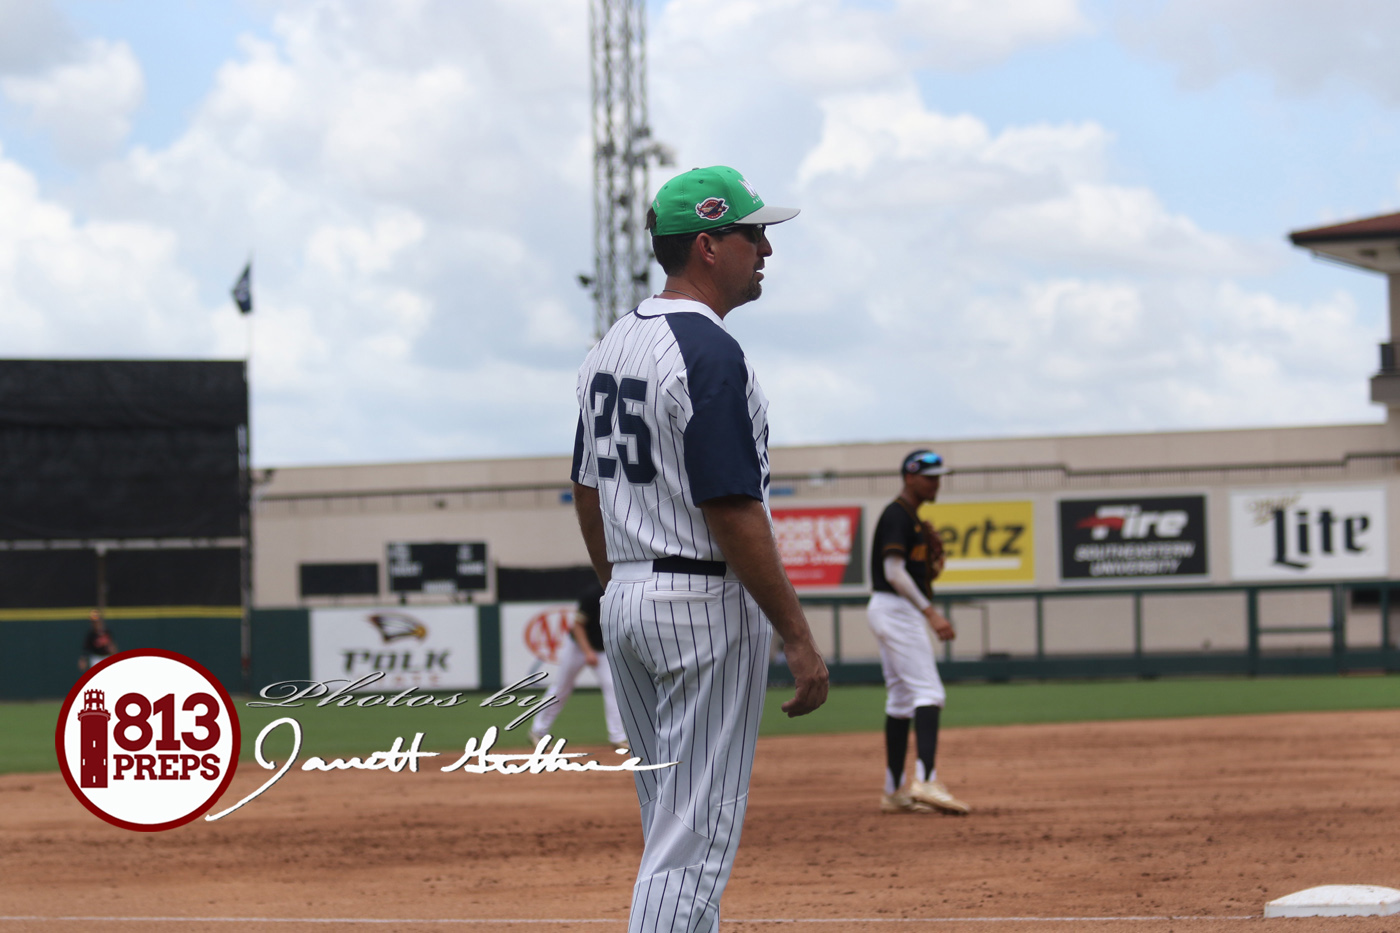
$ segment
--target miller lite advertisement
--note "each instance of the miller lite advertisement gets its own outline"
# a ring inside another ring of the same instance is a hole
[[[1325,489],[1282,488],[1234,492],[1230,495],[1232,579],[1249,580],[1335,579],[1385,577],[1388,565],[1385,487],[1350,487]]]
[[[572,640],[571,630],[577,611],[577,602],[560,601],[552,603],[532,603],[504,604],[501,608],[502,676],[504,682],[512,683],[541,671],[547,672],[548,678],[541,682],[541,689],[547,693],[558,683],[556,675],[561,650],[567,640]],[[585,664],[575,683],[579,687],[598,687],[597,670]]]
[[[413,687],[429,690],[475,689],[480,686],[477,608],[469,605],[443,606],[399,606],[368,608],[332,608],[312,610],[310,619],[311,677],[315,681],[356,680],[376,671],[384,671],[385,677],[374,685],[375,692]]]
[[[1208,574],[1208,564],[1205,496],[1153,497],[1131,496],[1082,500],[1059,500],[1060,577],[1062,581],[1112,581],[1131,579],[1202,577]]]

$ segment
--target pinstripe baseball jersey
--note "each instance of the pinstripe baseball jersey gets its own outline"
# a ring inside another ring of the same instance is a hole
[[[698,506],[707,499],[740,494],[768,503],[769,475],[767,401],[742,350],[713,311],[699,302],[650,298],[617,322],[591,351],[580,370],[577,393],[580,410],[571,475],[575,482],[599,489],[608,557],[612,563],[675,556],[704,560],[723,559]]]

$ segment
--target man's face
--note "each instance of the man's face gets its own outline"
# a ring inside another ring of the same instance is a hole
[[[920,501],[935,502],[940,486],[940,476],[926,476],[918,474],[907,475],[907,482],[913,492]]]
[[[773,253],[763,225],[740,225],[733,231],[715,238],[717,259],[716,272],[734,307],[761,297],[764,259]]]

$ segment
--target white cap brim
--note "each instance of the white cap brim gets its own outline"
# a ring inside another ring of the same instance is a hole
[[[738,224],[760,224],[769,225],[781,223],[794,218],[800,213],[800,209],[774,206],[770,205],[765,205],[738,220],[732,222]]]

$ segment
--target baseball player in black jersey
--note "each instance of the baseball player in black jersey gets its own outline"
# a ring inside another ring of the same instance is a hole
[[[918,449],[907,456],[900,467],[904,485],[899,496],[886,507],[877,523],[872,549],[872,594],[867,615],[879,646],[887,694],[885,731],[887,757],[882,812],[939,812],[961,815],[970,812],[970,806],[954,797],[937,778],[935,763],[940,715],[946,696],[924,628],[929,625],[942,642],[956,637],[951,623],[932,605],[932,583],[944,566],[943,546],[935,530],[917,515],[921,503],[935,501],[946,466],[938,453]],[[915,780],[904,785],[910,719],[916,734]]]

